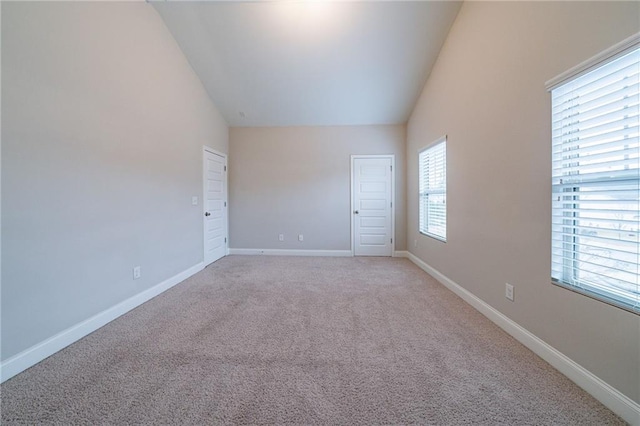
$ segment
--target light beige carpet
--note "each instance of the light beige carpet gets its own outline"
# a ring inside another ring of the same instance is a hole
[[[615,415],[440,284],[405,259],[375,258],[230,257],[224,258],[193,277],[14,378],[1,385],[2,424],[330,424],[359,425],[382,424],[555,424],[599,425],[624,423]]]

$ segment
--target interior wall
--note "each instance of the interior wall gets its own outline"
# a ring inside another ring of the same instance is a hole
[[[302,127],[250,128],[230,128],[229,184],[230,210],[230,248],[250,249],[351,250],[350,169],[350,156],[357,154],[394,154],[396,166],[395,202],[396,210],[395,238],[396,250],[406,250],[405,201],[405,128],[401,125],[382,126]],[[304,234],[304,242],[298,242],[297,235]],[[285,241],[280,242],[277,236],[284,233]]]
[[[633,314],[551,284],[551,154],[550,95],[545,88],[546,81],[640,30],[640,2],[465,2],[454,24],[408,124],[407,160],[408,178],[408,243],[411,252],[635,401],[640,402],[640,317]],[[417,150],[444,134],[448,134],[448,241],[443,243],[418,233],[418,211]],[[515,302],[505,299],[505,282],[515,285]]]
[[[228,149],[228,128],[156,11],[148,3],[22,2],[2,2],[2,299],[2,361],[203,261],[202,212],[202,146],[206,144],[226,153]],[[133,281],[132,267],[141,265],[142,278]],[[192,195],[199,198],[198,206],[192,206]]]

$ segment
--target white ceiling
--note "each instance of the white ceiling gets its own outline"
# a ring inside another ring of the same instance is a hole
[[[453,1],[383,2],[282,1],[278,2],[157,2],[153,3],[209,93],[229,124],[234,127],[261,126],[348,125],[393,124],[406,122],[461,4]]]

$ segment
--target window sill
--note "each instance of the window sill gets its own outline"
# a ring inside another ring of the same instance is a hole
[[[640,307],[635,308],[631,306],[607,297],[598,293],[591,291],[587,289],[577,287],[552,279],[551,282],[552,284],[557,286],[585,296],[631,313],[640,316]]]
[[[419,234],[426,236],[441,242],[445,243],[447,242],[446,238],[441,237],[434,234],[427,233],[420,231],[419,230]]]

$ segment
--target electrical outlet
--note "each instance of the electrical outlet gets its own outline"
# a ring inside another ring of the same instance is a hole
[[[282,241],[280,242],[284,241],[284,234],[279,234],[279,241]]]
[[[298,239],[301,243],[304,239],[303,234],[299,234],[298,237]]]
[[[514,286],[508,283],[506,283],[505,292],[505,296],[508,300],[513,301],[514,301]]]
[[[135,280],[141,278],[141,267],[139,266],[137,266],[133,268],[133,279]]]

